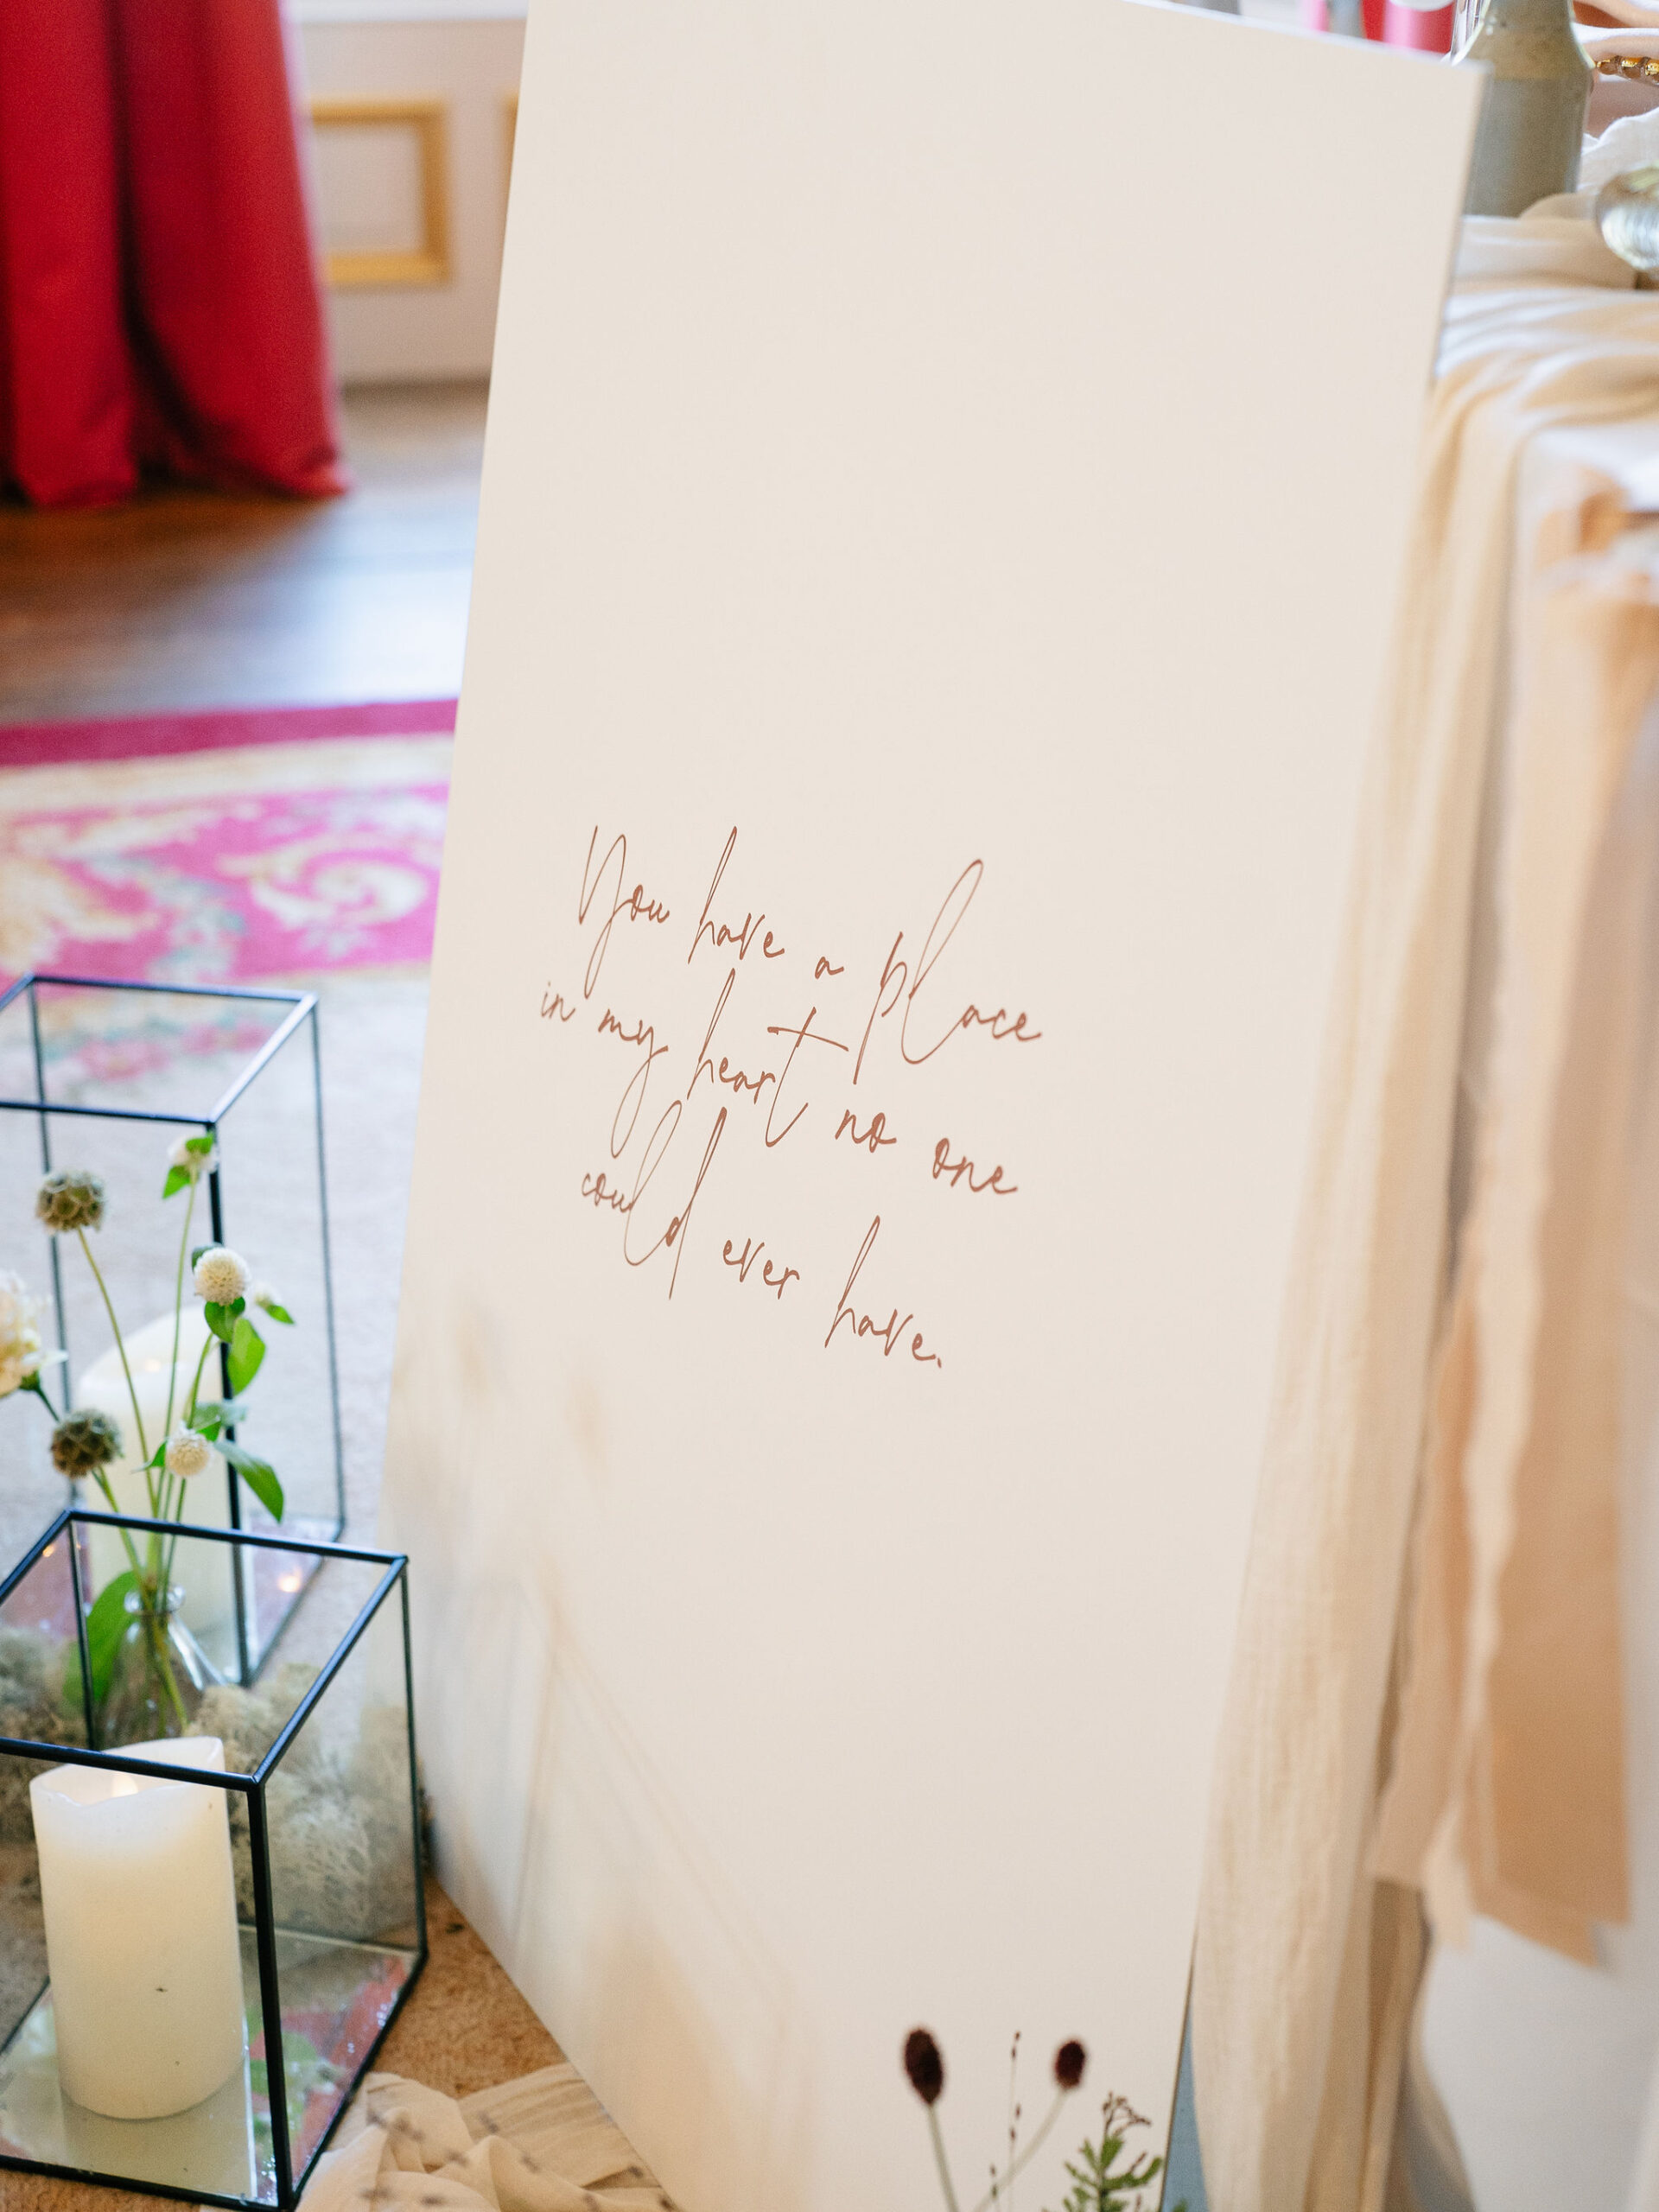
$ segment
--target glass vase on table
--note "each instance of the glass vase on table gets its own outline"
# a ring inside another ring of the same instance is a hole
[[[98,1739],[104,1746],[152,1742],[189,1733],[207,1689],[225,1687],[225,1677],[209,1662],[182,1617],[185,1589],[167,1579],[169,1562],[160,1557],[165,1540],[151,1537],[146,1579],[121,1591],[122,1621],[102,1679],[95,1663],[92,1679]],[[175,1538],[164,1548],[171,1552]]]
[[[1573,191],[1577,186],[1584,123],[1594,73],[1576,37],[1571,0],[1459,0],[1452,39],[1455,61],[1484,65],[1491,72],[1473,150],[1465,213],[1514,219],[1543,199]]]

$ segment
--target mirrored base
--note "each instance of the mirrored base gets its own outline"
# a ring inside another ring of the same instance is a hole
[[[88,2111],[65,2095],[59,2081],[51,1987],[45,1986],[0,2054],[0,2159],[17,2159],[109,2180],[188,2192],[209,2200],[270,2207],[278,2202],[254,1932],[241,1930],[248,2043],[242,2066],[214,2095],[184,2113],[151,2120],[119,2120]],[[289,2140],[296,2183],[337,2117],[416,1969],[418,1952],[281,1931],[276,1945]]]

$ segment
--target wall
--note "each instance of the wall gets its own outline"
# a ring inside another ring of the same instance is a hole
[[[292,8],[306,105],[429,103],[436,105],[444,153],[440,190],[447,267],[435,279],[330,282],[328,297],[337,372],[346,384],[471,378],[487,375],[493,344],[514,110],[523,42],[523,0],[446,0],[441,13],[414,0],[301,0]],[[359,274],[370,264],[363,251],[380,241],[394,251],[417,245],[421,228],[419,132],[389,118],[381,125],[313,131],[313,171],[323,249],[356,248]]]

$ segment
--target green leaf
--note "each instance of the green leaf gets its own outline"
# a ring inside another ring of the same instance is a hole
[[[67,1647],[60,1695],[60,1703],[64,1714],[64,1726],[73,1728],[83,1725],[85,1704],[79,1646],[76,1643]],[[60,1736],[59,1742],[69,1739]]]
[[[283,2035],[283,2070],[288,2088],[288,2104],[291,2134],[299,2133],[300,2120],[309,2094],[318,2088],[334,2087],[341,2079],[340,2073],[307,2038],[285,2024]],[[254,2094],[269,2099],[270,2074],[266,2059],[251,2056],[248,2064]],[[247,2015],[247,2035],[251,2049],[263,2037],[264,2027],[263,2013],[255,2007]],[[257,2126],[269,2124],[256,2120]]]
[[[273,1300],[262,1308],[270,1319],[286,1325],[294,1325],[293,1317],[286,1308]]]
[[[276,1522],[281,1522],[285,1509],[283,1486],[272,1466],[228,1439],[220,1439],[219,1447]]]
[[[232,1341],[238,1313],[236,1307],[228,1307],[213,1301],[205,1301],[204,1316],[211,1332],[227,1344]]]
[[[164,1438],[151,1455],[147,1464],[149,1468],[159,1471],[163,1465],[166,1451],[166,1440]]]
[[[207,1251],[214,1249],[213,1244],[210,1242],[192,1249],[190,1258],[190,1264],[193,1270]]]
[[[192,1179],[188,1171],[181,1165],[169,1167],[162,1194],[164,1200],[169,1198],[179,1191],[188,1186]]]
[[[137,1575],[130,1568],[107,1585],[99,1594],[86,1616],[86,1640],[94,1700],[101,1700],[108,1693],[118,1648],[129,1621],[124,1600],[137,1586]]]
[[[232,1391],[239,1395],[248,1387],[258,1371],[265,1355],[264,1343],[251,1323],[238,1313],[231,1338],[228,1365],[229,1379]]]
[[[210,1135],[185,1139],[184,1148],[199,1156],[205,1156],[213,1151],[214,1140]]]
[[[215,1440],[224,1425],[237,1423],[246,1416],[247,1402],[240,1397],[198,1404],[188,1426],[210,1440]]]

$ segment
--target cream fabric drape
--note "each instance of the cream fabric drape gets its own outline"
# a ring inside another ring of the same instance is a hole
[[[1605,867],[1604,837],[1643,706],[1659,690],[1659,588],[1641,556],[1618,553],[1626,507],[1616,477],[1552,451],[1548,467],[1522,466],[1563,428],[1659,414],[1659,299],[1592,287],[1612,276],[1598,242],[1556,211],[1531,226],[1471,226],[1427,425],[1419,512],[1390,690],[1382,703],[1306,1196],[1282,1328],[1279,1376],[1212,1804],[1192,2003],[1198,2124],[1212,2212],[1376,2212],[1389,2184],[1397,2088],[1424,1948],[1419,1891],[1452,1928],[1474,1906],[1581,1955],[1591,1921],[1624,1909],[1613,1420],[1619,1165],[1626,1141],[1641,979],[1633,963],[1584,972],[1585,946],[1626,944],[1642,868]],[[1472,1197],[1461,1240],[1451,1240],[1459,1070],[1471,1007],[1490,990],[1492,1029],[1484,1099],[1472,1112]],[[1471,992],[1468,966],[1485,823],[1497,855],[1493,975]]]
[[[670,2202],[573,2068],[566,2063],[459,2101],[393,2074],[372,2074],[302,2196],[302,2212],[364,2212],[364,2207],[433,2208],[435,2212],[664,2212]]]

